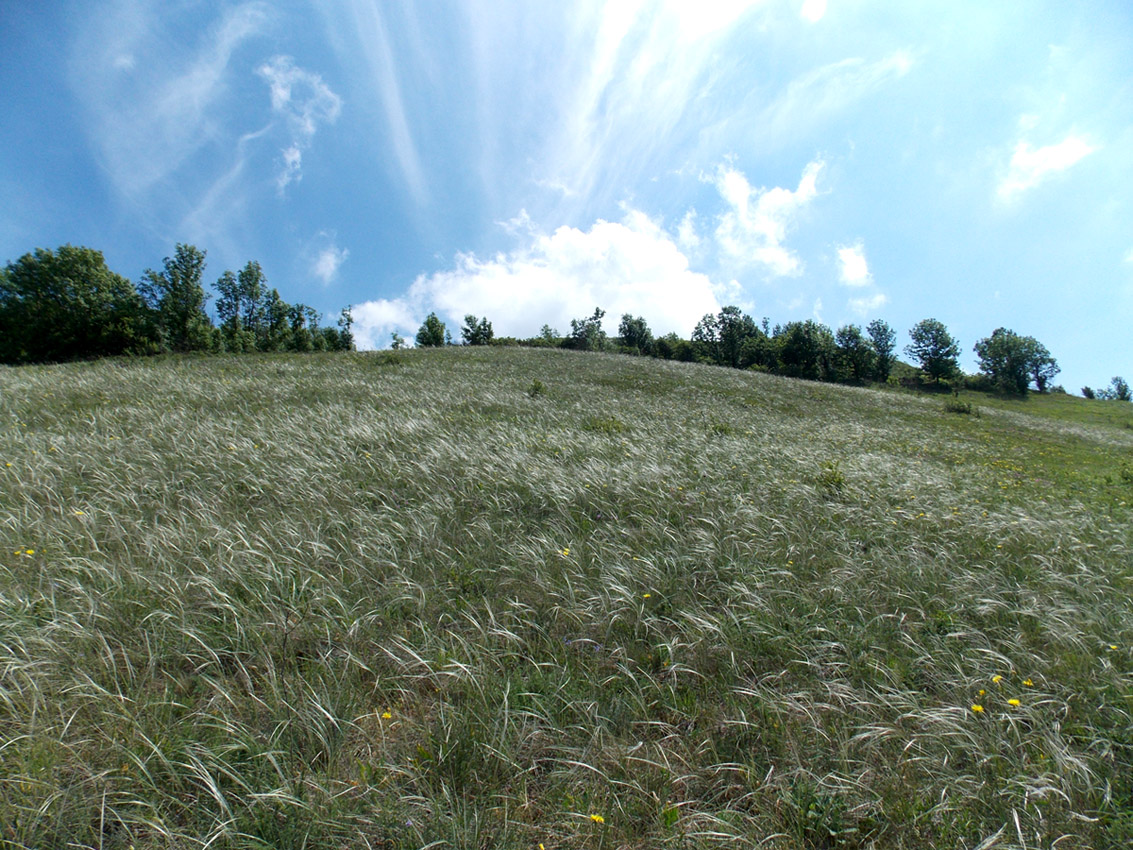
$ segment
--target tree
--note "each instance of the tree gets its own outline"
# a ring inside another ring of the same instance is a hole
[[[888,379],[893,365],[896,361],[894,354],[896,338],[896,332],[884,321],[880,319],[875,319],[868,325],[866,330],[874,351],[874,364],[873,379],[884,384]]]
[[[1129,384],[1120,376],[1116,376],[1111,379],[1110,388],[1105,390],[1097,390],[1096,397],[1102,400],[1125,401],[1129,401],[1133,400]]]
[[[876,356],[874,348],[858,326],[851,324],[839,328],[835,337],[838,356],[838,370],[842,379],[860,383],[868,381],[875,373]]]
[[[418,347],[440,347],[445,345],[446,339],[446,328],[444,323],[436,316],[435,312],[431,312],[416,334],[416,343]]]
[[[982,373],[987,376],[999,391],[1010,394],[1025,396],[1028,390],[1030,379],[1028,356],[1028,345],[1027,340],[1012,331],[1001,327],[996,329],[990,337],[977,341],[973,349],[977,355]]]
[[[944,324],[932,318],[920,321],[910,332],[911,344],[905,347],[905,353],[920,363],[921,368],[935,382],[958,375],[959,371],[957,359],[960,351],[958,342],[949,334]]]
[[[205,266],[205,252],[193,246],[177,243],[173,257],[164,258],[162,271],[146,270],[139,288],[148,305],[157,314],[157,324],[163,346],[174,352],[183,352],[206,349],[211,345],[212,325],[204,309],[208,299],[201,283]]]
[[[691,339],[692,345],[697,357],[718,364],[721,360],[719,340],[719,325],[715,314],[708,313],[701,318],[694,328]]]
[[[833,335],[828,327],[813,320],[791,322],[782,328],[777,339],[779,368],[784,375],[811,380],[830,380],[835,374],[836,343]]]
[[[600,308],[596,308],[593,314],[588,318],[571,320],[571,334],[563,343],[564,347],[580,350],[592,351],[603,350],[606,346],[607,335],[602,328],[602,320],[606,312]]]
[[[1032,338],[1028,337],[1031,343],[1028,353],[1028,370],[1031,378],[1035,383],[1040,393],[1045,393],[1051,380],[1061,371],[1055,360],[1045,346]]]
[[[67,244],[55,251],[38,249],[7,265],[0,277],[0,363],[56,361],[129,353],[145,353],[155,348],[153,328],[141,297],[131,281],[107,268],[102,252]]]
[[[351,305],[343,308],[337,321],[338,329],[338,333],[337,344],[333,350],[346,351],[351,351],[355,350],[355,342],[352,327],[354,322]]]
[[[1061,370],[1045,346],[1032,337],[1019,335],[1009,329],[997,328],[989,338],[980,339],[975,345],[974,350],[980,360],[980,369],[1001,392],[1026,396],[1031,382],[1034,381],[1040,392],[1045,392],[1049,381]]]
[[[619,328],[619,344],[624,348],[635,354],[643,354],[647,355],[652,353],[654,344],[652,332],[643,317],[635,317],[627,313],[622,316]]]
[[[489,345],[494,336],[492,324],[486,317],[479,319],[473,314],[465,315],[464,324],[461,329],[463,344],[472,346]]]

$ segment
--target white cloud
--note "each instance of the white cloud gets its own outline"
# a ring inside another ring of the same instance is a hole
[[[377,299],[352,306],[351,314],[354,321],[353,330],[357,347],[363,350],[388,347],[391,341],[391,333],[399,330],[404,335],[408,333],[412,337],[412,330],[423,320],[404,299]]]
[[[848,303],[849,308],[858,315],[865,316],[875,312],[883,306],[888,303],[888,296],[882,293],[875,293],[873,295],[850,299]]]
[[[802,264],[798,256],[784,245],[789,230],[793,228],[798,214],[818,195],[817,180],[824,164],[820,159],[806,165],[796,190],[779,187],[769,189],[752,187],[742,173],[730,167],[720,167],[713,181],[718,191],[730,209],[719,217],[715,233],[718,247],[742,265],[762,267],[770,276],[795,276],[802,272]]]
[[[389,142],[408,189],[419,204],[424,204],[427,199],[426,179],[411,127],[401,87],[401,75],[406,71],[397,61],[382,11],[382,5],[372,0],[349,0],[343,5],[350,16],[350,29],[358,38],[359,52],[371,79],[372,89],[379,95],[384,113],[384,126],[380,129],[389,135]]]
[[[701,240],[696,231],[696,222],[697,214],[695,209],[689,209],[678,226],[678,243],[684,251],[692,251],[699,247]]]
[[[869,285],[873,280],[864,253],[864,246],[860,240],[852,245],[838,248],[839,276],[840,281],[847,286],[858,287]]]
[[[174,33],[164,33],[158,7],[126,3],[104,10],[83,29],[72,50],[72,82],[89,118],[89,130],[102,162],[117,190],[133,200],[144,200],[149,192],[188,163],[197,152],[224,136],[218,116],[228,99],[232,59],[243,44],[263,31],[270,14],[263,4],[252,2],[229,7],[211,25],[190,33],[177,32],[173,49]],[[145,68],[145,73],[122,73],[137,67]]]
[[[1019,141],[1014,150],[1006,174],[997,186],[997,194],[1001,201],[1007,202],[1013,200],[1023,192],[1037,186],[1052,175],[1065,170],[1098,149],[1080,136],[1071,135],[1059,143],[1034,149],[1027,141]]]
[[[332,243],[319,250],[311,264],[311,273],[321,281],[324,286],[330,284],[337,275],[339,268],[349,256],[349,251]]]
[[[277,187],[281,192],[290,182],[301,179],[301,164],[302,154],[300,148],[293,144],[282,151],[283,167],[276,179]]]
[[[827,6],[827,0],[804,0],[800,14],[805,19],[813,23],[818,21],[825,15]]]
[[[409,336],[428,312],[435,311],[454,330],[468,312],[489,317],[499,335],[532,336],[544,323],[567,332],[571,319],[590,314],[596,306],[606,310],[606,329],[613,333],[622,314],[642,315],[656,334],[674,331],[687,337],[696,321],[705,313],[718,311],[717,290],[707,276],[690,270],[686,256],[656,222],[637,210],[627,209],[621,222],[596,221],[588,231],[562,226],[550,234],[536,233],[525,247],[484,260],[470,254],[458,255],[454,269],[420,276],[401,298],[368,302],[355,308],[360,347],[385,347],[393,330]]]
[[[292,182],[301,179],[302,150],[309,146],[320,124],[335,122],[340,114],[342,101],[323,81],[320,75],[296,67],[289,56],[276,56],[258,68],[257,73],[269,84],[273,112],[284,117],[290,131],[291,143],[282,151],[283,167],[277,178],[277,187],[281,192]]]
[[[756,123],[762,136],[782,142],[796,142],[799,138],[833,117],[846,112],[859,101],[886,85],[907,75],[915,63],[914,53],[906,49],[899,49],[877,61],[869,62],[860,57],[851,57],[816,68],[792,80],[781,94],[760,113]]]

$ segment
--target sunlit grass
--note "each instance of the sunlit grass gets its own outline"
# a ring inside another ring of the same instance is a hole
[[[947,413],[939,399],[812,384],[709,367],[555,351],[467,349],[389,354],[181,359],[9,369],[0,372],[0,847],[710,847],[1123,847],[1133,838],[1132,487],[1119,473],[1133,455],[1133,430],[1039,418],[989,405],[976,417]]]

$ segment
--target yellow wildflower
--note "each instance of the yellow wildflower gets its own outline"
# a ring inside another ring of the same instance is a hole
[[[33,555],[35,554],[35,550],[33,549],[26,549],[25,552],[28,555]]]
[[[385,720],[389,720],[392,719],[392,713],[388,711],[386,711],[381,714],[381,718]]]
[[[650,593],[646,593],[643,595],[643,599],[647,599],[651,598],[651,594]]]
[[[984,707],[979,704],[972,704],[970,708],[972,712],[977,713],[984,713]]]
[[[1018,707],[1021,703],[1019,699],[1013,698],[1007,700],[1008,704],[1014,707]]]
[[[996,674],[998,675],[993,676],[991,681],[995,684],[999,684],[1002,680],[1004,676]]]
[[[570,553],[570,551],[569,547],[564,547],[561,551],[562,556],[565,557],[569,557]]]
[[[979,692],[979,696],[983,697],[984,696],[986,695],[986,690],[980,688]]]
[[[1029,687],[1033,686],[1033,681],[1029,678],[1023,680],[1023,685]]]
[[[590,817],[591,821],[597,824],[604,824],[604,817],[599,814],[591,814]]]

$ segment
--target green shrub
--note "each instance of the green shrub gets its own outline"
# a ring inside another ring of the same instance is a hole
[[[840,467],[840,461],[834,460],[823,463],[822,468],[817,477],[816,482],[820,488],[830,493],[839,493],[844,489],[846,482],[844,474]]]

